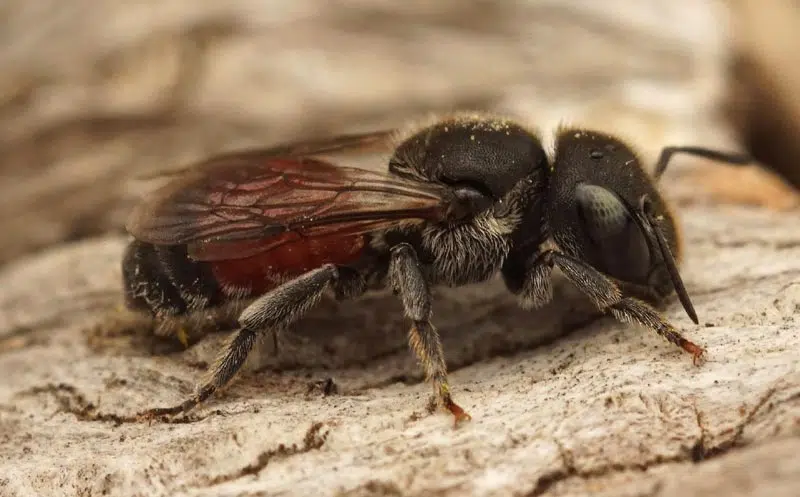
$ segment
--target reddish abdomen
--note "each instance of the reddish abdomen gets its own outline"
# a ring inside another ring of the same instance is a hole
[[[214,249],[215,259],[209,261],[214,276],[223,288],[231,290],[246,290],[251,294],[263,293],[286,281],[325,264],[347,265],[359,260],[366,243],[364,234],[346,235],[336,234],[306,238],[301,238],[295,233],[288,233],[263,241],[253,241],[225,243],[223,251],[233,257],[245,253],[254,253],[243,258],[223,258],[219,247]],[[262,251],[258,250],[259,244],[265,247],[275,247]]]

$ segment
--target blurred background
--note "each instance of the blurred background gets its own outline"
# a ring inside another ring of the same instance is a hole
[[[422,0],[234,0],[204,3],[191,0],[35,0],[4,0],[0,10],[0,264],[55,244],[109,232],[123,232],[124,219],[139,193],[129,180],[148,171],[180,165],[225,150],[400,124],[430,113],[465,109],[502,111],[546,130],[564,120],[615,130],[635,141],[648,161],[666,144],[695,144],[751,151],[775,176],[757,172],[744,177],[706,164],[678,164],[674,174],[697,174],[686,196],[710,194],[712,199],[760,203],[750,197],[756,176],[767,191],[785,191],[788,184],[800,185],[800,68],[795,55],[800,44],[800,4],[795,0],[506,0],[502,1]],[[797,204],[770,193],[764,196],[779,209]]]

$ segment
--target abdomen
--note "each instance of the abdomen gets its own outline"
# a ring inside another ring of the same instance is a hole
[[[123,281],[126,303],[129,308],[146,310],[155,315],[178,315],[219,305],[231,300],[252,297],[265,293],[282,283],[328,263],[345,266],[357,262],[361,257],[366,245],[365,235],[332,235],[304,238],[289,232],[284,239],[274,237],[261,241],[230,242],[206,245],[191,251],[186,245],[172,246],[159,246],[135,240],[127,246],[123,260]]]
[[[235,255],[238,247],[246,248],[248,252],[256,251],[256,254],[241,258],[217,258],[208,262],[211,272],[226,294],[231,295],[243,293],[248,295],[261,294],[288,280],[292,279],[325,264],[348,265],[359,260],[366,245],[364,235],[341,236],[336,234],[309,238],[300,238],[294,233],[288,233],[285,240],[276,240],[274,237],[261,243],[275,248],[258,252],[258,242],[226,243],[225,249],[231,256]]]

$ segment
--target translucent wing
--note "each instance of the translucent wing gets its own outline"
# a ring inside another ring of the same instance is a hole
[[[317,155],[340,153],[365,153],[389,150],[394,135],[397,131],[393,129],[380,130],[362,133],[341,135],[313,140],[299,141],[251,151],[239,151],[220,155],[198,164],[193,164],[187,167],[175,168],[167,170],[159,170],[142,175],[137,178],[143,180],[175,176],[183,174],[190,170],[197,168],[212,167],[229,161],[254,160],[264,160],[270,157],[307,157]]]
[[[275,157],[269,150],[262,153],[254,151],[222,156],[205,163],[205,167],[192,168],[150,196],[134,210],[127,226],[130,233],[140,240],[161,245],[188,244],[193,257],[206,260],[220,258],[243,257],[256,251],[265,251],[281,241],[336,233],[355,235],[419,220],[442,220],[449,207],[446,188],[438,185],[416,182],[388,174],[338,166],[326,161],[304,157]],[[230,248],[236,246],[235,255]]]

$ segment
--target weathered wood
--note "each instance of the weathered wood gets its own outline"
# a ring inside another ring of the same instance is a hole
[[[428,415],[424,409],[430,387],[422,384],[404,343],[405,325],[392,298],[377,296],[365,307],[343,303],[341,314],[329,303],[298,331],[279,364],[268,354],[261,362],[283,368],[248,373],[222,396],[180,424],[113,422],[142,408],[175,402],[190,391],[223,336],[212,336],[184,352],[164,352],[165,345],[129,330],[110,336],[108,312],[119,298],[117,264],[122,242],[114,238],[73,245],[13,265],[1,274],[0,320],[6,333],[0,365],[5,377],[0,384],[0,485],[3,495],[51,494],[170,495],[327,495],[462,494],[579,495],[590,491],[605,495],[703,495],[703,489],[743,495],[792,495],[800,481],[796,453],[800,446],[800,335],[796,321],[800,304],[800,242],[795,215],[750,209],[687,207],[684,215],[690,252],[684,277],[701,315],[701,326],[691,326],[676,303],[667,313],[689,336],[708,347],[709,361],[696,368],[687,356],[647,331],[602,320],[541,348],[530,348],[545,337],[563,333],[573,313],[564,301],[532,314],[516,311],[495,285],[441,295],[436,312],[450,363],[457,366],[452,378],[457,397],[475,419],[457,431],[446,414]],[[325,397],[312,384],[332,376],[340,393]],[[474,362],[493,349],[507,356]],[[375,328],[368,324],[374,314],[384,316]]]
[[[540,2],[507,2],[466,6],[464,2],[363,2],[347,11],[343,2],[275,1],[269,13],[252,10],[263,2],[230,1],[224,7],[194,2],[50,2],[59,20],[26,30],[49,13],[44,0],[4,10],[2,64],[0,164],[0,260],[10,260],[33,249],[91,235],[89,240],[57,247],[10,262],[0,273],[0,495],[214,496],[219,495],[421,495],[795,496],[800,485],[800,241],[796,212],[721,205],[726,200],[791,210],[797,195],[743,169],[729,191],[700,185],[706,163],[682,160],[663,179],[669,195],[678,200],[689,255],[683,275],[702,322],[692,326],[677,302],[665,312],[691,338],[708,348],[709,360],[696,368],[687,356],[649,331],[589,317],[586,304],[562,283],[557,302],[537,312],[520,311],[498,283],[437,292],[434,318],[442,333],[456,397],[474,420],[454,431],[450,416],[425,411],[429,392],[406,346],[406,324],[393,297],[378,294],[359,304],[326,302],[285,339],[281,355],[272,356],[267,343],[238,382],[180,423],[131,423],[126,417],[144,408],[173,403],[188,395],[226,334],[212,334],[183,351],[175,340],[154,337],[146,323],[114,310],[120,301],[119,261],[124,237],[98,234],[118,229],[138,191],[122,179],[145,170],[180,163],[222,148],[398,122],[422,109],[481,104],[513,112],[545,128],[566,117],[620,130],[636,141],[649,161],[664,143],[734,144],[714,111],[722,98],[725,46],[715,2]],[[322,395],[328,377],[339,392]]]

